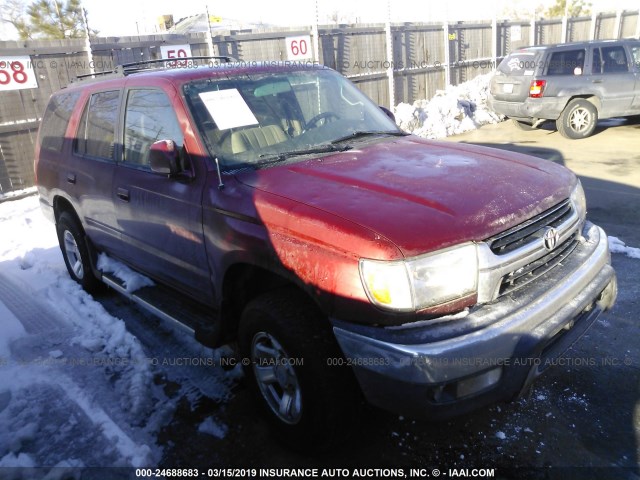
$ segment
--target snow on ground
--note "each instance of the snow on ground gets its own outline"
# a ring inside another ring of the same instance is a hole
[[[621,253],[625,254],[629,257],[637,259],[640,259],[640,248],[631,247],[627,246],[624,242],[617,238],[609,235],[608,240],[610,251],[613,253]]]
[[[54,226],[41,213],[37,195],[0,203],[0,348],[0,466],[72,467],[111,466],[156,466],[163,452],[157,444],[157,433],[170,421],[180,395],[168,398],[155,378],[175,376],[176,368],[157,361],[158,351],[131,333],[122,319],[115,318],[69,277],[59,248]],[[205,433],[224,437],[226,426],[212,422],[201,427]],[[228,395],[228,384],[213,378],[213,395],[223,399]],[[142,286],[143,280],[124,274],[134,288]],[[107,258],[103,261],[108,268],[119,271],[120,266]]]
[[[32,194],[37,191],[37,187],[31,187],[19,190],[15,190],[7,192],[0,192],[0,201],[13,198]]]
[[[401,103],[394,108],[396,121],[400,128],[406,131],[425,138],[433,139],[445,137],[476,129],[483,125],[502,121],[503,117],[490,110],[487,105],[489,85],[492,74],[485,74],[456,86],[448,86],[446,90],[440,91],[430,100],[417,100],[413,104]]]

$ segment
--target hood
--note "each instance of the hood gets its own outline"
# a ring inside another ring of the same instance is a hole
[[[481,241],[516,225],[566,199],[577,179],[569,170],[548,161],[506,151],[464,144],[429,141],[412,136],[374,141],[348,151],[296,162],[235,174],[238,180],[247,185],[325,211],[366,228],[394,243],[405,257],[409,257],[468,241]]]

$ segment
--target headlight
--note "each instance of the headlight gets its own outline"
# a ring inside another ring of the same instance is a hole
[[[470,295],[477,291],[478,271],[478,260],[476,244],[467,244],[403,261],[388,261],[360,260],[360,273],[365,290],[371,302],[382,308],[399,311],[413,311],[446,303],[450,301]]]
[[[586,218],[587,205],[586,207],[586,198],[583,189],[579,180],[578,181],[576,186],[573,190],[570,197],[571,202],[573,205],[573,207],[581,220]]]

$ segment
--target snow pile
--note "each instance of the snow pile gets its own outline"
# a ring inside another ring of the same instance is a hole
[[[30,187],[25,189],[17,190],[6,192],[0,192],[0,203],[4,200],[13,199],[11,198],[21,197],[33,194],[37,192],[37,187]]]
[[[215,437],[219,439],[224,439],[229,428],[225,425],[217,423],[212,417],[209,417],[199,426],[198,431]]]
[[[143,467],[157,465],[163,455],[157,439],[161,429],[170,423],[180,399],[197,400],[205,395],[221,403],[230,396],[230,386],[239,372],[226,372],[209,366],[177,368],[174,359],[207,358],[218,362],[224,350],[210,350],[198,344],[198,348],[166,329],[162,323],[142,324],[142,318],[115,317],[69,277],[62,258],[54,226],[41,213],[37,195],[0,203],[0,374],[0,467],[56,467],[56,472],[50,471],[47,478],[72,478],[77,469],[86,466]],[[113,272],[133,290],[151,282],[105,256],[101,262],[104,269]],[[200,431],[218,438],[225,438],[227,426],[210,418],[201,425]],[[180,390],[167,396],[162,378],[180,385]]]
[[[629,257],[637,259],[640,259],[640,248],[631,247],[627,246],[624,242],[616,237],[610,236],[608,238],[609,248],[612,253],[621,253],[625,254]]]
[[[487,104],[491,74],[485,74],[457,86],[449,86],[443,91],[438,91],[431,100],[417,100],[413,104],[401,103],[394,108],[394,112],[398,126],[403,130],[425,138],[433,139],[445,137],[476,129],[483,125],[501,122],[504,118],[490,110]]]

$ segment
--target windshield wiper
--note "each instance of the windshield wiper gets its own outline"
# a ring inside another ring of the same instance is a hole
[[[314,154],[337,152],[342,152],[351,149],[351,146],[338,146],[331,144],[326,144],[301,150],[287,151],[275,154],[263,154],[258,157],[264,160],[253,164],[258,166],[279,161],[283,161],[294,156],[300,156]]]
[[[393,136],[406,136],[411,134],[400,130],[396,131],[363,131],[356,131],[332,141],[331,144],[336,144],[348,140],[359,138],[359,137],[372,136],[388,135]]]

